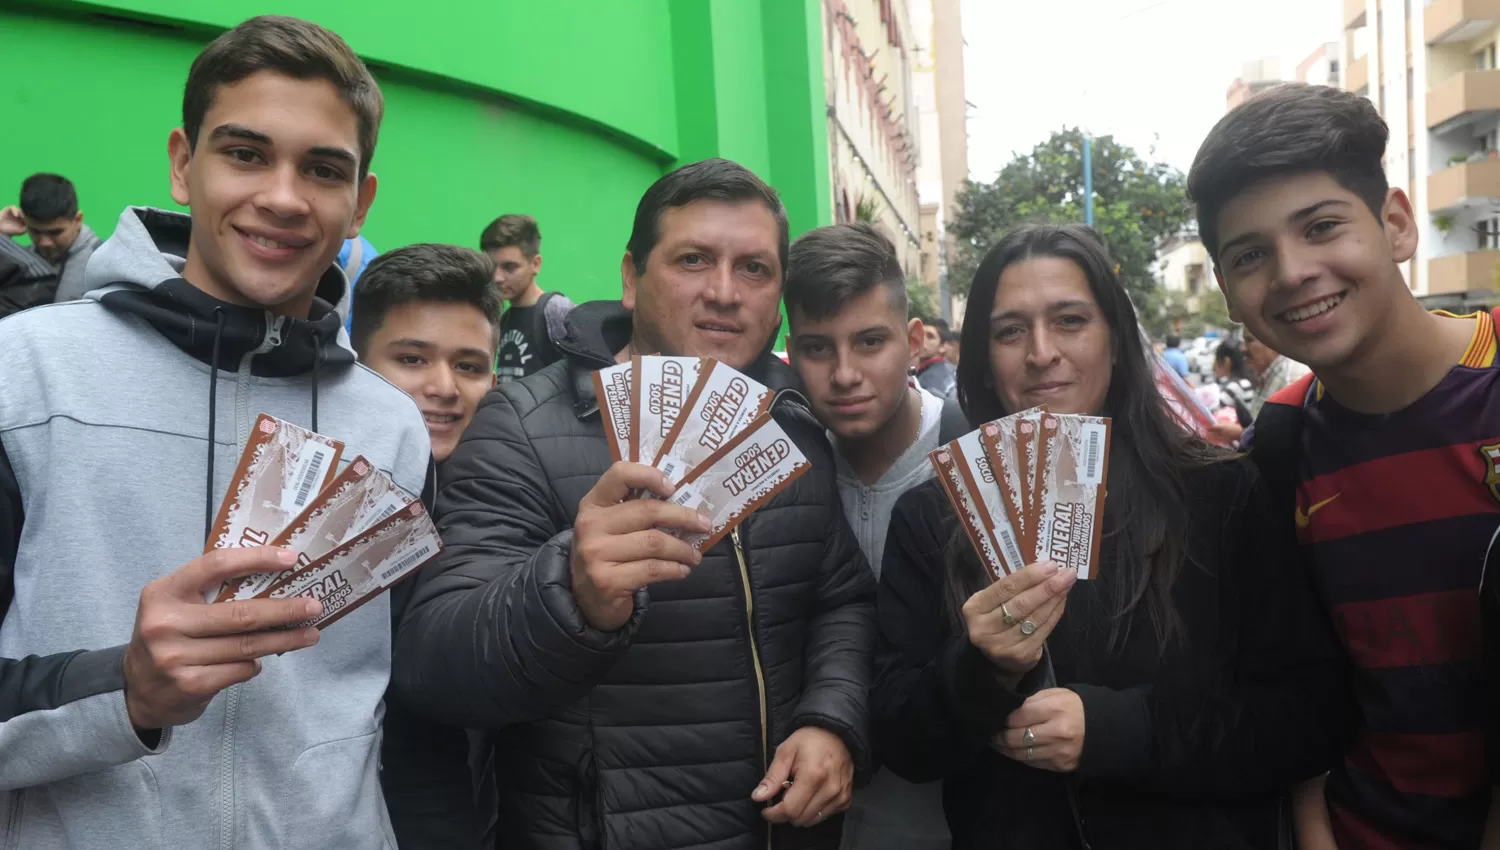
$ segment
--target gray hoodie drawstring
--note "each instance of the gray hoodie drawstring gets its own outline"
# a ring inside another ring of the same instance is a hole
[[[311,376],[311,401],[312,413],[311,429],[314,433],[318,433],[318,419],[319,405],[318,401],[319,381],[319,373],[323,356],[321,344],[321,335],[316,331],[312,331],[312,337],[314,348],[314,358]]]
[[[211,536],[214,516],[214,481],[216,421],[217,382],[222,336],[226,315],[223,307],[214,307],[215,329],[210,366],[210,388],[208,410],[209,423],[208,432],[206,499],[205,512],[205,545]]]

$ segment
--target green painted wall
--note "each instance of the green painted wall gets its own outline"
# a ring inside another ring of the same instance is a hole
[[[617,296],[619,263],[636,203],[647,185],[675,164],[718,155],[738,160],[778,187],[786,201],[795,233],[829,221],[827,142],[823,111],[819,0],[573,0],[547,3],[495,0],[249,2],[245,0],[137,0],[86,4],[54,0],[0,10],[0,111],[9,130],[0,135],[0,203],[12,203],[21,179],[35,171],[62,172],[76,183],[86,219],[105,236],[126,204],[170,206],[166,136],[179,123],[181,88],[192,59],[212,35],[255,12],[278,12],[314,19],[338,31],[372,65],[386,96],[386,115],[373,167],[381,186],[365,234],[380,250],[426,240],[475,245],[481,227],[503,212],[536,215],[544,234],[542,282],[579,300]]]

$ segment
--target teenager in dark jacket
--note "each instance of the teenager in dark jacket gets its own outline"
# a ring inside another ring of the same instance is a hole
[[[419,581],[398,639],[393,687],[408,705],[455,726],[493,729],[502,845],[535,848],[711,848],[838,847],[838,813],[848,806],[854,773],[868,770],[867,704],[874,642],[873,579],[838,503],[833,453],[786,365],[772,354],[788,243],[785,213],[773,190],[735,163],[712,160],[685,166],[653,184],[641,201],[622,269],[624,299],[583,304],[570,314],[561,347],[566,358],[523,380],[502,383],[487,396],[441,473],[436,517],[447,549]],[[714,356],[777,391],[771,413],[810,460],[811,469],[698,559],[687,545],[659,528],[694,528],[698,514],[663,501],[626,499],[634,487],[669,494],[663,475],[641,464],[611,463],[591,374],[634,352]]]
[[[956,848],[1151,848],[1275,850],[1284,836],[1280,801],[1290,784],[1324,771],[1337,758],[1348,705],[1336,644],[1298,562],[1289,527],[1269,513],[1267,496],[1249,461],[1220,453],[1179,430],[1155,390],[1133,309],[1095,232],[1081,226],[1036,225],[1016,230],[988,254],[975,276],[964,324],[958,392],[971,421],[981,422],[1044,403],[1054,412],[1110,415],[1114,422],[1103,542],[1095,579],[1085,581],[1048,563],[1035,564],[991,585],[935,481],[903,496],[887,541],[878,602],[881,637],[873,702],[877,757],[911,781],[945,780],[945,808]]]

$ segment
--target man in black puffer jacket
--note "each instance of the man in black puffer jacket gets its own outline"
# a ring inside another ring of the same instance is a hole
[[[557,850],[837,848],[839,818],[855,775],[868,772],[867,707],[874,638],[873,582],[839,505],[831,449],[784,364],[771,354],[789,234],[784,210],[772,189],[734,162],[712,160],[683,167],[655,183],[642,199],[622,270],[624,299],[578,306],[559,345],[567,357],[531,377],[493,389],[442,471],[435,513],[447,550],[419,579],[395,647],[393,690],[398,700],[440,722],[493,730],[501,846]],[[660,501],[620,501],[632,486],[667,492],[663,476],[644,466],[611,462],[590,375],[634,352],[714,356],[774,389],[773,415],[811,462],[810,470],[701,557],[652,526],[686,526],[695,514]]]

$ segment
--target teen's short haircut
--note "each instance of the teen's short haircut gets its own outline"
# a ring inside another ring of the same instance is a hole
[[[891,307],[904,316],[907,309],[907,297],[903,273],[892,241],[867,223],[848,223],[817,228],[799,237],[790,247],[786,267],[784,294],[785,305],[789,316],[799,311],[814,320],[824,319],[837,314],[847,303],[864,295],[876,286],[885,288]]]
[[[32,175],[24,180],[21,187],[19,205],[24,216],[37,221],[51,221],[74,218],[79,210],[74,185],[66,178],[56,174],[39,173]]]
[[[493,344],[498,346],[499,321],[502,299],[494,280],[494,266],[486,255],[468,248],[444,244],[424,243],[400,248],[381,254],[366,267],[354,289],[352,304],[351,340],[356,351],[362,354],[370,336],[380,328],[390,310],[407,304],[428,302],[468,304],[481,311],[494,329]]]
[[[366,67],[340,36],[316,24],[293,17],[265,15],[252,18],[220,35],[199,54],[190,68],[183,99],[183,127],[191,148],[195,148],[204,119],[220,86],[232,85],[264,70],[300,80],[327,80],[356,115],[360,150],[359,176],[367,175],[374,153],[383,112],[383,98],[378,85]]]
[[[937,329],[940,339],[944,340],[948,339],[951,334],[950,328],[948,322],[942,317],[923,317],[922,321],[925,327],[933,327]]]
[[[637,274],[644,274],[649,256],[660,239],[659,224],[662,211],[669,207],[681,207],[698,200],[712,200],[725,202],[758,201],[764,204],[776,220],[779,230],[779,259],[783,280],[787,266],[789,227],[785,209],[775,191],[749,170],[735,162],[719,158],[714,158],[684,165],[659,179],[649,187],[638,204],[627,248],[631,255]]]
[[[529,215],[517,214],[505,214],[496,219],[485,228],[480,237],[480,250],[488,252],[514,246],[520,249],[526,258],[533,259],[538,255],[541,243],[541,236],[536,220]]]
[[[1262,92],[1228,113],[1213,128],[1198,151],[1188,177],[1188,196],[1197,206],[1200,237],[1217,263],[1219,244],[1216,218],[1226,204],[1252,185],[1268,178],[1301,173],[1324,172],[1358,197],[1379,217],[1389,188],[1382,163],[1389,135],[1388,127],[1368,98],[1325,86],[1290,82]]]

